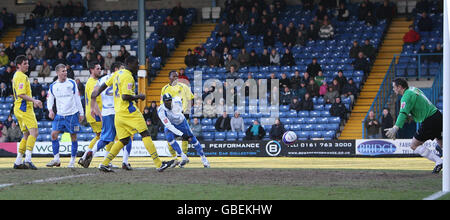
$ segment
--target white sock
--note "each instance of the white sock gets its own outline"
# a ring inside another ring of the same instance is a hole
[[[109,153],[108,151],[105,151],[104,159],[106,159]]]
[[[22,160],[23,158],[22,154],[18,152],[17,155],[16,159],[15,164],[18,165],[22,164]]]
[[[74,164],[75,162],[76,157],[75,159],[75,157],[71,157],[70,164]]]
[[[129,153],[124,147],[123,152],[123,163],[128,164]]]
[[[180,155],[182,159],[183,160],[187,160],[188,159],[187,155],[183,152],[181,152],[181,155]]]
[[[26,154],[25,158],[25,162],[31,162],[31,160],[32,152],[30,150],[26,150],[25,156]]]
[[[414,153],[421,155],[421,156],[426,158],[436,163],[436,165],[444,163],[443,162],[441,158],[440,158],[435,154],[423,145],[418,147],[414,150]]]
[[[60,157],[59,153],[55,155],[54,156],[54,160],[56,161],[60,161]]]

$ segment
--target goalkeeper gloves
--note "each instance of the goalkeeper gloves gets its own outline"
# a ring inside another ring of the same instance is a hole
[[[392,128],[385,129],[384,131],[386,132],[386,136],[391,139],[395,139],[396,135],[397,131],[398,132],[399,129],[400,128],[394,125]]]

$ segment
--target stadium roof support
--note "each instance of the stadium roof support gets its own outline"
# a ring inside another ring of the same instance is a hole
[[[145,27],[145,0],[139,0],[138,3],[138,56],[140,66],[145,64],[145,36],[146,32]]]

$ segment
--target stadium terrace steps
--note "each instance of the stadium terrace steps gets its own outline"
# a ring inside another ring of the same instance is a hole
[[[404,18],[394,18],[383,41],[372,69],[354,105],[351,115],[338,139],[362,139],[362,123],[374,100],[379,90],[379,88],[384,78],[395,54],[399,54],[402,52],[403,42],[403,35],[408,31],[408,27],[412,24],[412,21],[408,21]]]
[[[210,37],[211,33],[216,27],[216,23],[209,23],[205,24],[193,24],[186,35],[185,39],[178,46],[171,54],[162,70],[160,70],[157,76],[151,83],[147,88],[146,94],[147,106],[151,105],[151,101],[156,101],[159,105],[160,95],[162,87],[169,83],[169,72],[172,70],[178,70],[181,68],[186,68],[184,61],[185,56],[187,53],[187,49],[191,49],[194,50],[194,48],[201,45],[206,42],[207,38]]]
[[[16,37],[20,36],[23,33],[21,32],[25,29],[22,27],[15,27],[17,28],[12,28],[8,30],[7,31],[2,37],[1,36],[0,43],[2,43],[6,49],[7,46],[8,47],[11,42],[15,42],[16,41]]]

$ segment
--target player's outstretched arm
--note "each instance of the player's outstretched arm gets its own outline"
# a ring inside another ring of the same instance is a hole
[[[29,96],[24,94],[21,94],[17,96],[21,98],[24,100],[28,101],[33,102],[34,107],[44,108],[43,107],[43,105],[41,101],[33,98]]]
[[[96,99],[102,92],[108,88],[108,87],[104,82],[100,87],[96,86],[93,91],[91,95],[91,104],[90,102],[91,111],[90,113],[93,118],[97,118],[95,117],[97,116],[101,118],[101,112],[97,103]]]

